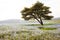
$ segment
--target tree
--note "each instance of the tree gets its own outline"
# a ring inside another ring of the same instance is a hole
[[[38,2],[36,3],[32,6],[33,7],[27,8],[26,7],[21,11],[22,15],[22,18],[26,19],[24,20],[36,19],[42,26],[43,24],[43,23],[42,19],[49,20],[54,17],[52,16],[47,15],[52,12],[48,9],[51,8],[43,5],[45,4]]]

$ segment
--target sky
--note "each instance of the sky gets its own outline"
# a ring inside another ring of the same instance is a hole
[[[44,3],[45,7],[46,6],[52,7],[49,9],[53,12],[50,14],[54,16],[54,18],[60,17],[60,0],[0,0],[0,22],[2,20],[15,19],[21,19],[22,20],[21,16],[21,12],[19,12],[25,8],[23,7],[30,7],[35,3],[38,1],[41,1],[39,2]]]

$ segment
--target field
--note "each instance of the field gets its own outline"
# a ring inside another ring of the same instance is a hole
[[[22,25],[24,24],[20,25],[22,24],[18,24],[10,25],[12,24],[6,25],[0,25],[0,40],[60,40],[60,20],[44,20],[44,25],[43,26],[39,24],[26,24]],[[32,22],[34,21],[29,21]]]

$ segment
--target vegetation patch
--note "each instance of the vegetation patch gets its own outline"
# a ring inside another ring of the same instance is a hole
[[[28,24],[30,25],[25,25],[28,26],[43,26],[39,24]],[[55,24],[49,23],[47,24],[42,25],[45,26],[53,25]]]
[[[42,27],[40,28],[39,26],[39,29],[44,30],[56,30],[58,28],[50,28]]]
[[[17,34],[14,35],[13,33],[9,34],[10,33],[6,34],[0,34],[0,40],[60,40],[60,33],[57,34],[53,33],[46,32],[41,34],[35,35],[37,34],[33,35],[32,34],[34,33],[23,33],[25,32]]]

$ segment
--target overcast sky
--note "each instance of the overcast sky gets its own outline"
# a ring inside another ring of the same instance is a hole
[[[35,3],[37,2],[35,1],[39,1],[37,0],[0,0],[0,22],[2,20],[15,19],[21,19],[21,15],[20,11],[23,9],[25,8],[23,7],[30,7]],[[50,7],[52,7],[49,9],[53,12],[51,13],[56,19],[56,17],[60,17],[60,0],[39,0],[41,2]]]

